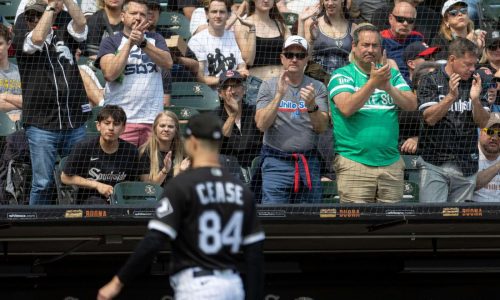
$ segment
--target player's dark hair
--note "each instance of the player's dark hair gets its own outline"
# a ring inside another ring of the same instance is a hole
[[[102,108],[98,114],[97,118],[97,122],[101,122],[109,118],[110,117],[116,122],[123,123],[125,126],[127,118],[125,111],[119,106],[117,105],[107,105]]]
[[[448,56],[452,55],[458,58],[464,57],[467,53],[473,54],[473,55],[477,56],[478,50],[476,44],[468,39],[460,37],[458,37],[450,43],[448,47]]]
[[[148,3],[147,0],[125,0],[123,5],[122,7],[122,11],[127,11],[129,3],[132,2],[144,5],[147,7],[148,7]]]
[[[358,44],[359,40],[359,36],[361,32],[366,32],[364,31],[372,32],[376,33],[378,37],[379,41],[379,44],[382,45],[382,38],[378,29],[373,25],[368,23],[367,25],[365,22],[365,25],[360,26],[354,30],[353,35],[353,44],[356,45]]]
[[[420,81],[420,79],[431,71],[431,69],[438,70],[436,69],[440,68],[440,64],[431,61],[427,61],[420,64],[415,68],[412,81],[414,91],[415,90],[416,90]]]
[[[9,32],[8,28],[4,25],[0,23],[0,37],[3,37],[7,43],[8,42],[12,39],[10,32],[9,34]]]

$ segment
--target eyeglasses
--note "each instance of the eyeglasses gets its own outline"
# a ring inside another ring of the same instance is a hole
[[[404,23],[405,21],[409,24],[414,24],[415,20],[415,18],[409,18],[401,16],[397,16],[393,14],[392,15],[396,20],[399,23]]]
[[[451,16],[455,17],[456,16],[460,13],[460,14],[465,15],[469,14],[468,13],[468,11],[467,7],[461,7],[463,8],[449,10],[447,13]]]
[[[494,51],[500,48],[500,43],[495,43],[497,44],[493,44],[488,46],[488,50],[493,51]]]
[[[493,137],[491,136],[495,135],[500,138],[500,129],[484,128],[481,130],[486,133],[489,137]]]
[[[307,53],[301,52],[297,53],[293,52],[286,52],[282,54],[288,59],[293,59],[294,57],[299,60],[303,60],[307,55]]]
[[[30,12],[26,14],[25,13],[25,18],[27,22],[35,22],[36,19],[40,19],[42,17],[43,13],[35,12]]]

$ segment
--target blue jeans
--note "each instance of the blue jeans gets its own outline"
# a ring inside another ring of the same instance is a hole
[[[54,168],[56,160],[58,154],[63,157],[68,155],[75,144],[85,138],[85,126],[75,129],[51,131],[44,130],[33,126],[26,127],[26,134],[28,139],[29,145],[32,168],[32,181],[29,205],[41,205],[52,204],[55,199],[54,188]]]
[[[244,100],[247,105],[254,106],[256,105],[258,93],[261,85],[263,81],[259,78],[254,76],[249,76],[246,81],[246,85],[245,98]]]
[[[286,160],[270,156],[266,156],[262,163],[262,204],[314,203],[321,203],[322,193],[320,178],[320,163],[317,157],[311,156],[307,158],[312,186],[311,191],[307,186],[307,182],[303,163],[299,161],[299,168],[300,176],[299,183],[300,187],[298,192],[294,192],[294,185],[295,163],[294,159]]]

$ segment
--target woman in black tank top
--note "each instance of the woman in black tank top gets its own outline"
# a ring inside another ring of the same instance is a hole
[[[240,20],[235,25],[235,34],[237,42],[241,50],[243,58],[249,68],[250,75],[258,77],[264,81],[272,77],[278,76],[281,69],[280,53],[285,39],[290,35],[289,29],[285,26],[283,18],[276,7],[276,3],[272,0],[256,0],[249,2],[249,12],[248,17],[244,20]]]
[[[321,65],[324,70],[329,73],[350,63],[348,59],[352,44],[352,33],[358,26],[348,19],[348,11],[344,0],[320,0],[319,5],[307,8],[299,17],[299,35],[304,36],[311,46],[313,50],[312,57],[314,61]]]

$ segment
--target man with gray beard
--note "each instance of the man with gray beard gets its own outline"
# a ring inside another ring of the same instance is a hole
[[[143,161],[139,161],[139,156],[137,148],[133,145],[119,138],[120,134],[125,130],[126,120],[126,115],[124,111],[121,107],[114,105],[106,105],[99,113],[97,119],[96,126],[100,134],[98,137],[89,137],[74,147],[63,167],[63,171],[61,175],[61,180],[64,184],[75,185],[80,187],[76,196],[78,204],[106,204],[113,192],[114,185],[120,182],[127,181],[136,181],[140,178],[145,180],[148,177],[149,169],[147,162]]]

